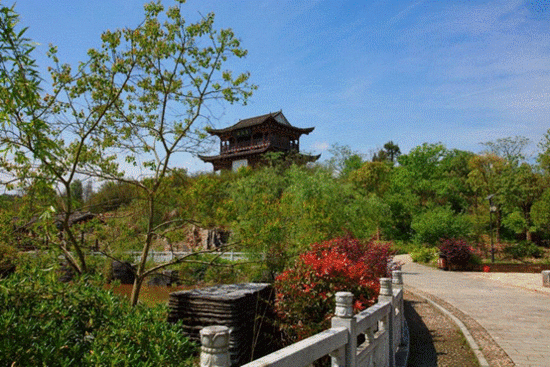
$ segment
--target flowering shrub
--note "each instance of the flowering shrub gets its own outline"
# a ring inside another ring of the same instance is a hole
[[[278,276],[275,281],[276,297],[276,310],[278,317],[280,329],[285,343],[292,343],[329,328],[335,305],[334,300],[335,293],[339,291],[351,291],[354,296],[354,311],[360,311],[372,305],[378,297],[379,291],[379,278],[387,275],[387,266],[390,255],[390,243],[363,242],[350,237],[343,237],[312,245],[311,250],[301,255],[293,267],[288,269]]]
[[[447,239],[441,241],[440,252],[447,260],[447,263],[452,266],[452,265],[457,266],[464,267],[468,265],[472,257],[473,249],[465,240],[461,239]]]

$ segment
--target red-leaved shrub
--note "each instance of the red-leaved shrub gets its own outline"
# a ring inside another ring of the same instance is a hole
[[[441,241],[440,249],[440,253],[447,259],[447,264],[456,266],[463,267],[468,265],[472,257],[473,249],[465,240],[461,239],[447,239]]]
[[[292,343],[324,330],[330,327],[330,319],[333,315],[335,305],[334,294],[339,291],[348,291],[354,294],[354,311],[360,311],[374,304],[379,294],[379,278],[387,275],[387,266],[391,256],[389,243],[364,242],[350,237],[342,237],[312,245],[311,250],[301,255],[292,268],[288,269],[278,276],[275,281],[276,297],[276,309],[280,328],[285,343]]]

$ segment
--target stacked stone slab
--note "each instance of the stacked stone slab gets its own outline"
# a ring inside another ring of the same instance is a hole
[[[229,348],[232,366],[239,366],[252,360],[252,353],[256,357],[259,353],[264,354],[261,350],[252,350],[253,345],[264,348],[266,343],[260,335],[266,332],[261,330],[269,326],[269,322],[262,317],[270,312],[269,301],[273,298],[271,285],[267,284],[246,283],[240,284],[222,285],[206,288],[170,293],[168,322],[182,321],[184,331],[190,339],[199,342],[200,338],[199,332],[204,327],[214,325],[227,326],[230,330],[230,341]]]

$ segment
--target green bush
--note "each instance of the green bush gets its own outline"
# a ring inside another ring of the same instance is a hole
[[[90,211],[97,213],[115,210],[122,206],[131,204],[131,202],[139,197],[139,193],[134,185],[128,183],[107,181],[101,186],[97,192],[93,194],[86,204]]]
[[[425,243],[433,245],[437,244],[441,239],[462,238],[469,237],[472,227],[471,223],[465,215],[454,213],[449,207],[437,207],[413,218],[411,226],[415,233],[414,238],[415,242],[421,244]]]
[[[523,241],[515,245],[509,246],[504,248],[504,252],[509,255],[513,258],[519,260],[529,257],[538,258],[542,257],[543,251],[537,246],[533,243],[528,241]]]
[[[415,250],[410,253],[411,257],[414,262],[425,263],[429,263],[433,262],[437,260],[439,256],[439,249],[435,247],[420,247],[416,250]]]
[[[17,250],[11,246],[0,243],[0,277],[8,273],[12,270],[15,265],[14,263],[16,259],[17,254]]]
[[[55,268],[29,261],[25,264],[20,264],[16,273],[0,281],[0,347],[0,359],[4,365],[27,366],[191,366],[195,346],[182,334],[180,326],[166,323],[166,306],[151,308],[142,305],[132,308],[126,300],[103,288],[102,284],[91,278],[75,280],[71,284],[58,282]]]

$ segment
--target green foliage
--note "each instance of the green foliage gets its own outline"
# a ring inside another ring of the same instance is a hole
[[[97,366],[101,365],[132,366],[191,366],[195,347],[183,336],[180,325],[167,324],[165,307],[149,308],[141,305],[134,308],[125,300],[102,288],[102,284],[91,278],[81,278],[69,284],[58,282],[55,270],[46,263],[26,260],[20,264],[17,272],[6,279],[0,280],[0,327],[0,359],[7,365],[30,366]]]
[[[548,174],[550,174],[550,129],[548,129],[539,143],[538,146],[541,150],[538,155],[537,160],[541,168]]]
[[[510,255],[513,259],[522,260],[526,258],[539,258],[543,255],[543,251],[537,246],[533,243],[529,241],[523,241],[513,245],[511,245],[504,248],[504,253]]]
[[[71,192],[73,197],[75,201],[81,205],[83,198],[84,190],[83,185],[81,180],[75,179],[70,185]]]
[[[437,244],[441,239],[460,238],[467,237],[471,231],[471,224],[466,216],[462,214],[455,214],[449,207],[436,207],[415,217],[411,223],[411,227],[415,232],[414,239],[416,243],[420,244],[425,243],[433,245]]]
[[[13,247],[6,244],[0,243],[0,278],[1,278],[15,267],[15,261],[17,257],[17,250]]]
[[[425,263],[432,263],[438,260],[439,254],[439,250],[437,247],[421,246],[410,252],[411,257],[414,262]]]
[[[533,205],[531,209],[531,216],[534,224],[539,228],[543,230],[547,233],[550,233],[550,189],[547,187],[541,196]]]
[[[525,229],[527,225],[527,224],[524,218],[521,214],[520,212],[516,211],[513,212],[508,214],[502,221],[503,226],[509,229],[515,233],[517,234],[522,233]]]
[[[137,283],[131,300],[136,304],[140,286],[147,273],[146,266],[147,256],[157,232],[176,220],[164,221],[161,211],[171,204],[164,194],[171,180],[170,160],[177,153],[198,151],[199,144],[205,137],[204,128],[209,124],[209,103],[246,103],[256,86],[249,83],[249,72],[233,73],[225,68],[227,63],[245,56],[246,52],[231,29],[215,29],[213,12],[194,22],[187,22],[182,15],[182,1],[175,1],[174,6],[167,8],[159,1],[145,4],[143,21],[136,27],[104,32],[101,36],[101,47],[88,50],[87,60],[74,68],[59,61],[56,47],[52,46],[48,53],[54,66],[49,69],[52,84],[45,89],[51,94],[44,93],[38,86],[42,80],[30,55],[33,50],[32,42],[24,37],[24,31],[16,31],[17,15],[12,8],[1,7],[0,26],[2,42],[0,70],[2,77],[0,129],[4,138],[0,142],[0,150],[4,156],[0,161],[3,169],[12,173],[24,184],[35,183],[64,190],[65,195],[54,203],[65,218],[61,221],[64,233],[63,240],[58,236],[49,237],[64,253],[66,258],[79,273],[87,273],[85,248],[78,240],[68,220],[83,197],[83,189],[76,177],[77,173],[130,184],[139,189],[145,213],[146,230],[143,239],[143,256],[137,271]],[[112,192],[107,188],[95,197],[102,210],[112,210],[129,201],[128,191]],[[147,172],[147,179],[132,179],[124,177],[118,166],[122,160]],[[55,195],[45,196],[51,200]]]
[[[390,187],[391,181],[392,166],[385,162],[366,162],[361,165],[361,167],[351,172],[348,177],[349,181],[356,187],[363,190],[367,193],[374,193],[380,197],[384,195]]]
[[[361,154],[352,150],[349,146],[344,145],[340,145],[336,143],[330,146],[329,152],[330,152],[332,156],[328,162],[328,168],[333,172],[339,176],[345,178],[352,172],[362,166],[363,158]]]
[[[211,285],[239,283],[257,280],[256,274],[261,266],[261,264],[239,264],[226,260],[220,258],[214,254],[205,254],[194,257],[191,261],[178,264],[178,268],[181,281],[186,285],[195,286],[199,284]]]
[[[393,141],[390,141],[384,144],[383,148],[373,155],[372,162],[390,162],[392,163],[402,154],[398,145],[393,143]]]
[[[513,137],[509,137],[497,139],[496,141],[482,143],[486,148],[487,153],[493,154],[497,156],[501,157],[514,164],[516,164],[521,161],[525,159],[524,151],[525,147],[529,144],[529,139],[525,137],[521,136],[517,136]]]
[[[90,211],[97,213],[102,213],[115,210],[122,206],[126,206],[139,197],[139,193],[136,189],[135,186],[128,183],[108,181],[103,184],[91,197],[86,204]]]
[[[282,270],[288,258],[296,255],[303,251],[311,241],[321,241],[334,236],[343,235],[348,231],[362,238],[368,238],[375,232],[377,224],[387,212],[383,203],[375,198],[368,197],[355,192],[349,184],[342,183],[333,177],[331,172],[321,167],[312,168],[293,166],[288,168],[274,167],[265,167],[236,175],[227,187],[228,197],[225,208],[233,233],[233,240],[242,250],[268,254],[267,259],[271,270],[276,273]]]

